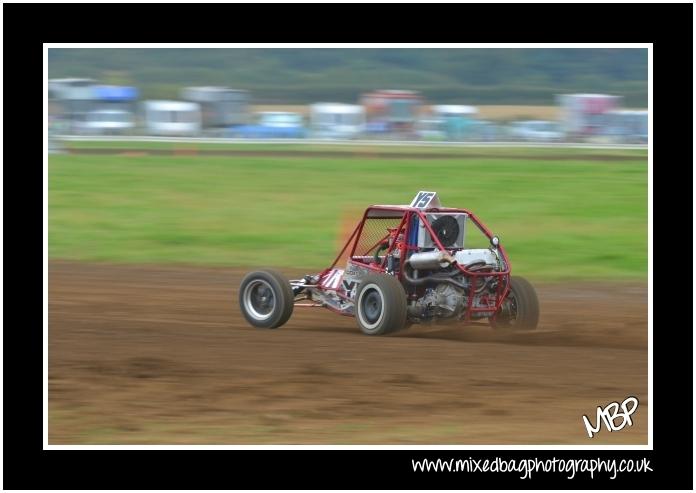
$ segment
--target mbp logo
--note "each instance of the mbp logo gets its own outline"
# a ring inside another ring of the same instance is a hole
[[[609,432],[622,430],[626,426],[632,426],[633,423],[631,417],[638,409],[639,401],[636,397],[629,396],[620,404],[617,402],[612,402],[603,409],[598,405],[596,415],[596,426],[592,426],[587,416],[583,415],[582,418],[588,434],[589,438],[593,438],[594,434],[599,433],[603,421]],[[620,426],[615,423],[619,417],[621,419]]]

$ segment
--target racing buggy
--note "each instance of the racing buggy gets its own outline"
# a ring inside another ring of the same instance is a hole
[[[532,330],[536,328],[539,316],[539,303],[533,286],[521,276],[512,277],[510,263],[501,243],[471,211],[442,207],[436,192],[420,191],[409,205],[375,205],[368,207],[347,242],[330,267],[301,279],[289,280],[274,270],[261,270],[247,274],[242,281],[239,292],[239,302],[243,315],[252,326],[263,328],[277,328],[287,322],[295,307],[323,307],[342,315],[355,317],[359,328],[367,335],[382,335],[395,332],[413,324],[443,323],[488,324],[495,328]]]

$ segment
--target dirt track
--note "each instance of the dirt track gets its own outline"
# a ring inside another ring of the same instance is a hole
[[[538,285],[542,314],[541,325],[536,333],[504,335],[487,328],[415,327],[395,336],[378,338],[361,335],[353,320],[318,309],[297,309],[287,326],[275,331],[252,329],[244,323],[237,306],[237,288],[242,274],[241,270],[150,266],[122,266],[54,261],[49,263],[49,443],[276,444],[643,444],[647,443],[647,285],[633,283],[617,284]],[[641,399],[632,427],[611,433],[605,429],[589,440],[580,417],[585,413],[594,418],[596,406],[622,400],[631,394]]]

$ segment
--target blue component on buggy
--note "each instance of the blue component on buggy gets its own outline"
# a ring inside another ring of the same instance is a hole
[[[410,246],[416,246],[418,242],[418,236],[419,220],[418,216],[414,214],[412,217],[409,231],[408,244]]]

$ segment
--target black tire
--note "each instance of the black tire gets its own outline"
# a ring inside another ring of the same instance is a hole
[[[263,270],[248,273],[241,282],[239,293],[239,300],[240,308],[246,320],[253,326],[259,328],[278,328],[287,322],[293,312],[294,302],[294,296],[289,281],[281,274],[272,270]]]
[[[491,324],[495,329],[514,330],[533,330],[537,328],[539,317],[539,304],[535,289],[525,278],[513,276],[511,279],[511,288],[503,307],[494,320],[491,320]]]
[[[407,319],[407,303],[405,290],[396,277],[384,274],[369,274],[362,279],[355,297],[355,317],[362,332],[368,335],[383,335],[401,330],[405,327]]]

